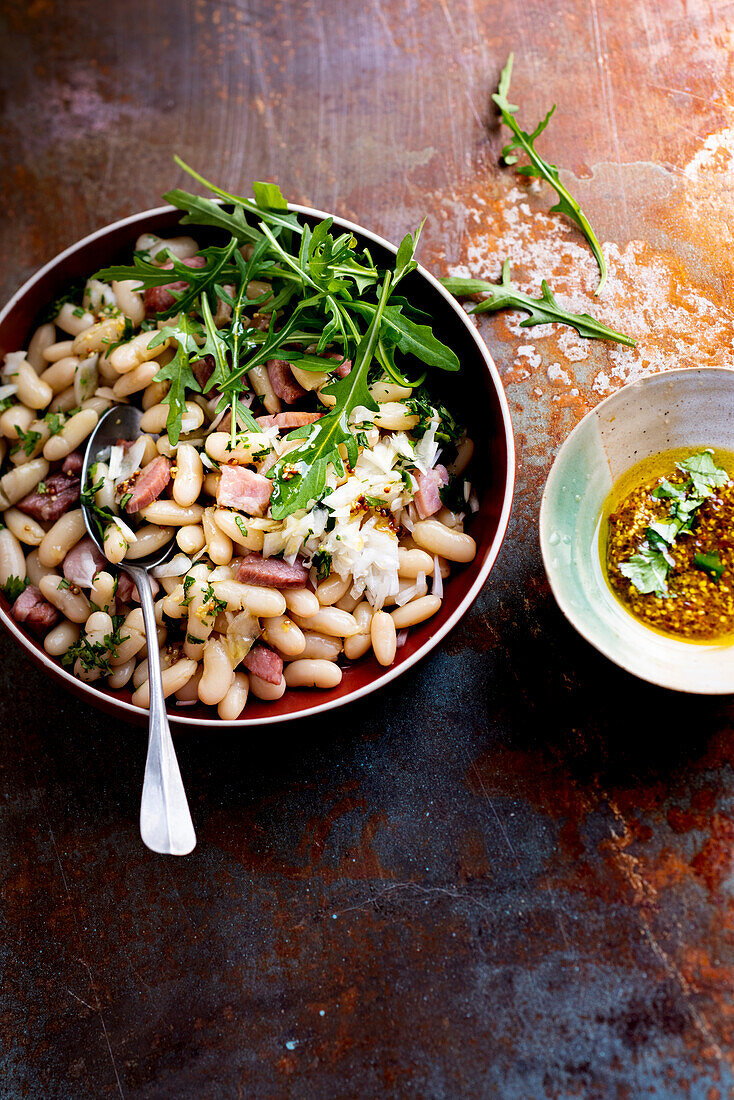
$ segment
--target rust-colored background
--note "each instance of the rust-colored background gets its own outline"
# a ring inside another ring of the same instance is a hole
[[[437,653],[379,696],[325,718],[273,731],[180,737],[179,755],[200,839],[192,857],[168,862],[142,849],[135,829],[145,740],[50,687],[5,637],[0,638],[3,739],[0,775],[3,888],[0,1093],[9,1100],[289,1098],[293,1100],[623,1098],[719,1100],[734,1095],[732,1024],[734,831],[730,701],[684,698],[641,684],[604,661],[567,627],[549,595],[536,543],[539,496],[557,446],[584,411],[612,389],[647,370],[698,363],[734,365],[732,314],[734,157],[733,4],[719,0],[360,0],[186,2],[182,0],[5,0],[0,6],[3,297],[62,247],[114,218],[157,203],[160,192],[185,180],[171,165],[174,151],[234,190],[275,177],[288,197],[347,215],[395,240],[427,215],[421,258],[434,269],[496,275],[506,255],[526,290],[546,276],[562,299],[638,337],[634,351],[584,342],[569,331],[519,330],[517,314],[480,322],[504,378],[516,425],[520,469],[514,517],[498,566],[474,610]],[[608,292],[594,303],[595,264],[574,227],[547,211],[553,196],[497,164],[502,141],[488,98],[510,49],[517,54],[511,98],[531,126],[555,100],[560,106],[540,146],[561,167],[604,242],[611,270]]]

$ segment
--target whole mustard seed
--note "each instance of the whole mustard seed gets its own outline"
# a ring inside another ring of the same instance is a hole
[[[707,641],[734,633],[734,481],[717,489],[699,506],[690,532],[681,532],[668,551],[673,562],[667,577],[668,595],[642,594],[620,570],[620,566],[638,552],[651,523],[669,520],[669,501],[651,495],[665,477],[671,486],[683,487],[688,479],[675,467],[681,453],[672,452],[662,471],[660,461],[643,464],[639,469],[642,482],[629,490],[629,477],[621,493],[613,491],[606,519],[606,541],[600,547],[610,587],[622,604],[637,618],[658,631],[696,641]],[[723,569],[718,580],[695,564],[696,555],[717,555]],[[650,477],[653,465],[660,474]],[[723,460],[731,476],[731,464]],[[717,462],[722,463],[721,455],[717,452]]]

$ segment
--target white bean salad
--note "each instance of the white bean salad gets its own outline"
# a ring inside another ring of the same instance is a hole
[[[166,195],[213,244],[204,247],[191,235],[163,239],[146,232],[136,242],[132,265],[106,268],[53,303],[24,348],[5,356],[0,377],[0,582],[14,617],[78,678],[132,691],[133,705],[149,705],[148,666],[142,613],[136,588],[119,563],[143,558],[176,539],[171,557],[153,571],[164,694],[181,707],[201,702],[229,721],[242,716],[249,696],[278,701],[289,688],[336,689],[346,666],[372,652],[380,666],[391,666],[410,629],[437,614],[451,567],[472,561],[477,547],[463,522],[478,506],[466,474],[474,444],[425,384],[425,366],[457,370],[458,360],[395,288],[415,267],[413,237],[404,238],[393,269],[378,267],[350,234],[334,235],[330,218],[314,227],[290,212],[275,184],[254,184],[255,202],[214,189],[231,207],[177,190]],[[106,409],[130,401],[143,409],[140,437],[118,440],[80,483],[85,444]],[[82,502],[92,509],[105,555],[85,532]]]

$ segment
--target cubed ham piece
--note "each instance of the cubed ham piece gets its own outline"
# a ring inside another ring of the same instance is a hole
[[[80,475],[83,465],[83,454],[78,451],[72,451],[65,459],[62,465],[62,473],[75,476]]]
[[[39,588],[31,584],[16,598],[10,613],[17,622],[24,623],[36,633],[45,633],[55,625],[59,618],[59,611],[45,600]]]
[[[118,582],[115,597],[122,603],[128,604],[132,602],[140,604],[140,599],[137,587],[127,573],[121,572],[118,575]],[[159,590],[159,585],[156,579],[150,576],[153,597],[155,598]]]
[[[303,588],[306,584],[310,573],[301,562],[297,560],[292,564],[278,558],[264,558],[258,553],[251,553],[241,560],[237,573],[237,579],[241,582],[259,586],[281,588]]]
[[[339,378],[343,378],[350,374],[352,369],[352,360],[346,359],[336,367],[334,373],[336,373]],[[329,352],[322,357],[335,360],[342,360],[342,356],[341,353],[335,352]]]
[[[207,383],[214,372],[215,366],[215,360],[213,355],[207,355],[191,364],[191,368],[195,378],[203,393]],[[208,391],[210,394],[214,391]]]
[[[418,489],[413,499],[421,519],[427,518],[439,511],[442,506],[439,490],[442,486],[446,485],[449,479],[447,470],[444,466],[438,465],[432,469],[417,476]]]
[[[15,505],[19,510],[39,521],[46,522],[55,522],[79,500],[81,489],[80,478],[60,472],[47,477],[35,489]]]
[[[137,477],[133,484],[131,497],[125,506],[126,513],[133,514],[145,508],[159,497],[171,480],[171,462],[164,456],[159,456],[146,465]]]
[[[189,284],[183,280],[178,280],[168,284],[147,288],[144,292],[144,303],[146,312],[148,316],[171,309],[177,300],[171,292],[185,290]],[[206,258],[201,256],[194,256],[180,260],[184,265],[193,268],[201,268],[206,266]],[[173,268],[173,262],[169,260],[160,266],[162,270],[169,270]]]
[[[266,366],[269,379],[275,394],[287,404],[292,404],[300,398],[305,396],[306,392],[298,383],[292,373],[290,365],[287,361],[279,359],[272,359],[267,361]]]
[[[254,516],[263,516],[269,503],[273,487],[272,481],[242,466],[224,465],[221,469],[221,476],[217,488],[217,502],[220,506],[234,508]]]
[[[91,588],[95,575],[109,565],[106,558],[102,555],[91,538],[87,536],[80,540],[67,554],[63,561],[62,568],[64,575],[67,580],[81,588]]]
[[[289,411],[273,414],[260,416],[255,418],[258,424],[264,427],[274,427],[291,430],[314,422],[322,417],[323,413],[299,411]]]
[[[244,658],[242,663],[250,672],[269,683],[277,685],[281,682],[283,670],[283,660],[275,651],[262,644],[256,644]]]

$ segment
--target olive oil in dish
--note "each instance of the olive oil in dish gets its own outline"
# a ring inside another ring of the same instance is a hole
[[[702,447],[694,451],[689,448],[658,453],[633,466],[615,485],[606,500],[600,526],[599,553],[606,579],[613,594],[633,616],[657,632],[692,642],[711,643],[734,634],[734,452]]]

